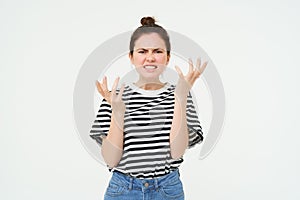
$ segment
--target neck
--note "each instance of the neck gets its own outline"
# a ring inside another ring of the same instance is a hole
[[[160,81],[161,80],[151,81],[139,80],[134,84],[140,88],[144,89],[145,90],[157,90],[162,88],[162,86],[163,88],[165,84]]]

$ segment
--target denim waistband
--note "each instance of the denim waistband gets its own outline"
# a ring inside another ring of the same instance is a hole
[[[143,190],[156,190],[161,186],[168,183],[173,182],[177,179],[178,179],[180,175],[178,169],[174,170],[169,173],[160,177],[148,179],[141,179],[130,176],[122,173],[118,171],[113,171],[113,175],[112,176],[111,181],[115,182],[120,185],[124,186],[130,190],[132,189],[145,191]]]

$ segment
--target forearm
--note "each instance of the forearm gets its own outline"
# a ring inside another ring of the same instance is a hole
[[[116,113],[112,112],[112,113],[110,126],[108,134],[104,140],[103,139],[102,151],[102,155],[104,159],[104,160],[109,167],[115,167],[119,162],[122,156],[123,152],[123,132],[124,118],[124,114]]]
[[[171,127],[170,136],[170,146],[171,154],[172,158],[177,159],[181,157],[184,153],[186,149],[188,146],[188,138],[189,140],[188,134],[187,121],[186,116],[186,112],[187,98],[178,98],[175,94],[175,98],[174,113]]]

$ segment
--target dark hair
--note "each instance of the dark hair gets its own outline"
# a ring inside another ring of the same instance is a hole
[[[155,19],[152,17],[143,17],[140,21],[140,22],[142,25],[135,30],[131,36],[130,43],[130,47],[129,47],[131,56],[133,54],[134,44],[135,46],[135,41],[144,34],[156,33],[164,40],[166,47],[167,51],[167,55],[170,55],[171,46],[170,43],[169,36],[167,32],[164,28],[159,25],[155,24]]]

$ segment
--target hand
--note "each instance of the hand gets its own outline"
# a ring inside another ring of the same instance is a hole
[[[125,111],[125,105],[122,99],[122,95],[125,87],[125,85],[123,84],[118,94],[116,94],[116,90],[119,82],[119,77],[115,80],[113,86],[112,91],[109,91],[107,85],[107,79],[106,75],[103,79],[102,83],[101,83],[98,81],[96,81],[97,90],[102,96],[111,106],[114,111],[120,113],[124,113]]]
[[[125,104],[122,99],[122,95],[124,91],[125,86],[123,83],[120,90],[118,94],[116,94],[116,91],[119,81],[120,78],[118,77],[114,82],[111,93],[111,98],[110,98],[112,110],[115,114],[119,114],[123,115],[125,112],[126,108]]]
[[[102,81],[102,83],[100,83],[97,79],[96,83],[97,89],[98,91],[107,102],[111,105],[111,91],[108,90],[107,83],[107,77],[105,76]]]
[[[195,81],[198,79],[205,69],[207,65],[208,61],[204,62],[202,66],[201,65],[201,60],[199,57],[197,60],[196,66],[195,70],[193,63],[191,59],[189,59],[189,70],[187,74],[187,75],[184,76],[181,70],[178,66],[175,66],[175,68],[179,76],[178,82],[175,89],[175,95],[180,98],[186,98]]]

